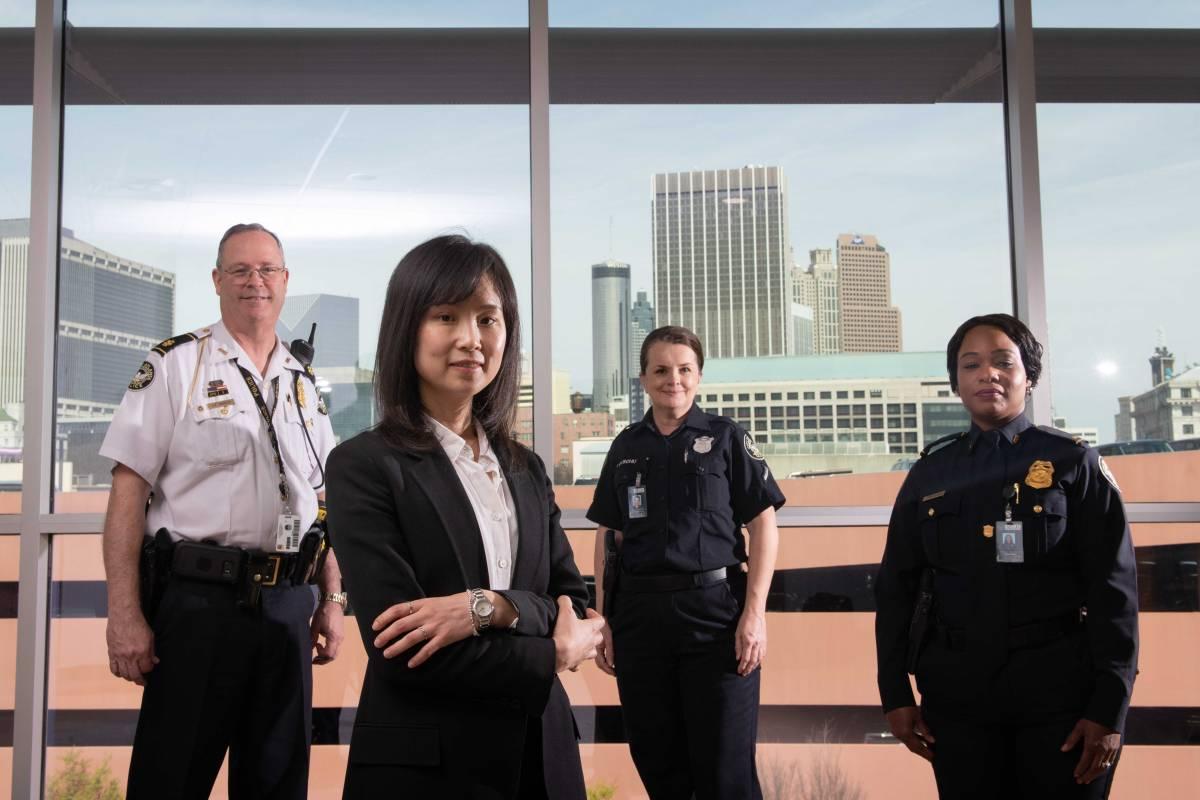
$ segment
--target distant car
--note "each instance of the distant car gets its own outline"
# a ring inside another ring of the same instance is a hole
[[[581,477],[575,479],[573,485],[596,485],[598,482],[598,477]]]
[[[890,471],[906,471],[912,468],[916,464],[919,459],[915,458],[903,458],[898,460],[891,466]]]
[[[1172,444],[1164,440],[1148,439],[1144,440],[1129,441],[1110,443],[1097,446],[1096,449],[1101,456],[1112,456],[1172,452]]]
[[[1190,439],[1175,440],[1169,443],[1173,451],[1200,450],[1200,438],[1192,438]]]

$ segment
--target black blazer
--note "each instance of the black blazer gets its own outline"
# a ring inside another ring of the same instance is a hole
[[[559,521],[560,515],[545,468],[537,456],[519,445],[513,457],[520,466],[505,473],[517,513],[519,536],[511,589],[502,593],[519,609],[520,619],[516,632],[495,631],[445,647],[419,668],[409,668],[405,657],[387,660],[372,643],[371,621],[390,605],[415,598],[455,594],[470,588],[490,588],[480,533],[468,496],[442,448],[421,452],[390,446],[377,431],[367,431],[337,446],[329,456],[326,473],[329,536],[340,565],[369,659],[352,737],[344,798],[516,798],[526,736],[541,740],[546,787],[551,799],[585,797],[576,730],[569,702],[555,672],[555,648],[550,638],[557,616],[556,595],[568,594],[582,616],[589,595]],[[541,733],[526,728],[540,723]]]

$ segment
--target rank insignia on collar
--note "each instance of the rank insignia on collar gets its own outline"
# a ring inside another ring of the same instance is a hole
[[[707,453],[711,451],[714,440],[712,436],[699,436],[692,442],[692,448],[696,453],[703,454]]]
[[[763,462],[766,459],[756,445],[753,439],[749,433],[744,434],[744,447],[748,455],[752,458]]]
[[[128,385],[129,390],[137,391],[143,389],[151,384],[155,375],[154,367],[147,361],[143,361],[141,365]]]
[[[1024,481],[1027,486],[1036,489],[1045,489],[1051,486],[1053,479],[1053,466],[1051,462],[1043,460],[1036,460],[1030,466]]]
[[[305,364],[304,369],[305,373],[311,378],[315,380],[315,372],[310,364]]]
[[[1101,473],[1110,484],[1119,492],[1120,490],[1119,486],[1105,460],[1100,455],[1099,460],[1099,466]]]

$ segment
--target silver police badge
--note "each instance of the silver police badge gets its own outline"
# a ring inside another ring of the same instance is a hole
[[[137,391],[145,388],[153,381],[155,373],[153,366],[148,361],[144,361],[141,365],[128,386],[129,390]]]
[[[747,453],[749,455],[756,460],[765,461],[765,458],[761,452],[757,447],[753,439],[749,433],[746,433],[744,437],[744,446]]]
[[[695,452],[701,454],[709,453],[711,451],[714,440],[712,436],[699,436],[693,442],[692,448]]]

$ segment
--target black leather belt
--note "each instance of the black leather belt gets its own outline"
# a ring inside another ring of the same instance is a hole
[[[672,592],[714,584],[726,580],[728,568],[722,567],[712,570],[693,573],[678,573],[658,575],[643,575],[621,574],[618,579],[618,590],[637,593]]]
[[[1009,628],[1006,636],[1007,650],[1016,650],[1042,646],[1067,637],[1083,627],[1085,616],[1082,609],[1076,609],[1046,620]],[[967,647],[966,629],[946,626],[939,623],[936,630],[937,638],[949,649],[955,651],[964,651]]]

